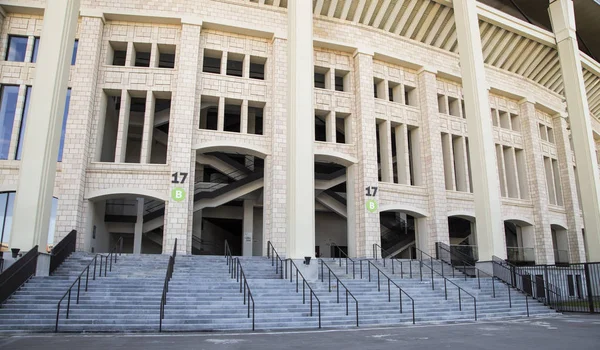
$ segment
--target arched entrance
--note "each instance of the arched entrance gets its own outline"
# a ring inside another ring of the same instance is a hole
[[[527,222],[520,220],[506,220],[504,222],[504,226],[507,254],[507,260],[516,265],[535,265],[535,238],[533,225]]]
[[[466,261],[472,264],[478,260],[478,254],[476,234],[476,226],[475,217],[468,214],[457,214],[448,216],[449,237],[450,245],[453,258]]]
[[[567,229],[560,225],[552,224],[551,227],[552,240],[554,253],[555,264],[569,264],[569,250]]]
[[[427,213],[415,208],[399,204],[387,204],[380,207],[380,224],[381,246],[387,253],[385,257],[405,258],[409,259],[417,256],[415,247],[427,253],[429,242],[426,221]]]

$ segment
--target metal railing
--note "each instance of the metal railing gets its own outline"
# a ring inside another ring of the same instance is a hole
[[[433,257],[417,248],[415,248],[417,255],[417,260],[419,261],[420,279],[422,282],[423,278],[423,273],[422,269],[424,265],[427,268],[431,271],[431,284],[432,290],[435,290],[435,282],[434,275],[436,274],[442,278],[444,282],[444,292],[445,300],[448,300],[448,288],[447,284],[449,283],[453,285],[457,288],[458,292],[459,311],[462,311],[462,293],[466,294],[472,298],[473,298],[474,310],[474,319],[477,320],[477,302],[475,297],[470,293],[449,279],[443,274],[444,270],[444,263],[440,262],[442,269],[442,273],[436,271],[433,262],[434,258]],[[374,244],[375,249],[377,246],[382,252],[383,257],[383,250],[378,244]],[[429,259],[430,265],[428,265],[424,262]],[[422,257],[425,256],[425,259]]]
[[[370,260],[360,260],[360,264],[361,280],[363,276],[362,271],[363,271],[362,266],[363,261],[367,261],[368,271],[368,279],[371,283],[371,265],[377,270],[377,281],[378,291],[381,292],[380,281],[380,274],[387,278],[388,292],[388,302],[391,302],[391,284],[398,288],[399,292],[399,299],[400,313],[403,313],[402,293],[411,300],[412,306],[412,321],[415,325],[415,316],[414,299],[407,293],[378,267]]]
[[[55,328],[54,332],[58,332],[58,327],[60,314],[61,304],[67,296],[66,319],[69,319],[70,312],[71,298],[72,291],[77,283],[77,291],[76,304],[79,304],[81,285],[81,280],[85,272],[85,292],[88,292],[89,276],[90,268],[93,263],[92,281],[96,279],[97,266],[99,266],[98,272],[98,277],[102,277],[102,271],[103,259],[108,260],[106,257],[101,254],[96,254],[92,260],[88,264],[73,282],[72,284],[59,300],[57,306]],[[100,258],[100,261],[98,265],[98,258]],[[106,269],[105,271],[105,277],[106,275]]]
[[[254,332],[255,328],[255,302],[249,286],[239,258],[234,258],[232,261],[232,265],[235,265],[235,268],[231,270],[232,275],[230,276],[237,279],[235,280],[240,283],[240,293],[244,292],[243,293],[243,297],[244,305],[248,305],[247,317],[250,318],[250,309],[252,309],[252,329]],[[250,306],[250,302],[252,302],[252,308]]]
[[[233,268],[233,259],[234,259],[231,252],[230,247],[227,240],[225,240],[224,243],[224,256],[226,257],[226,261],[228,268],[229,273],[232,274]]]
[[[62,239],[56,246],[54,246],[51,252],[49,274],[52,274],[70,255],[74,252],[76,248],[77,231],[73,230]]]
[[[35,274],[37,265],[38,251],[38,245],[29,250],[26,254],[17,260],[4,271],[0,275],[0,305],[7,299],[25,283]]]
[[[534,248],[516,247],[507,247],[507,260],[513,263],[521,263],[525,264],[528,263],[535,264],[535,252]]]
[[[164,282],[162,294],[161,298],[159,324],[159,332],[162,332],[162,322],[164,318],[164,312],[167,301],[167,294],[169,290],[169,282],[172,277],[177,249],[177,237],[174,243],[173,252],[171,256],[169,256],[169,260]]]
[[[342,259],[344,259],[345,261],[346,276],[347,275],[349,274],[348,260],[352,263],[352,273],[353,279],[356,279],[355,265],[355,261],[348,256],[341,248],[334,243],[332,243],[332,247],[338,251],[340,256],[337,258],[339,263],[340,268],[342,265]]]
[[[113,248],[105,258],[106,258],[105,263],[105,276],[106,278],[107,269],[112,272],[113,259],[115,264],[117,263],[117,252],[120,256],[122,254],[123,238],[124,237],[120,237],[117,242]],[[109,265],[108,267],[109,263],[110,261],[110,267]]]
[[[326,263],[320,258],[321,266],[321,282],[324,282],[324,268],[322,267],[327,267],[328,271],[328,289],[331,294],[331,276],[333,275],[336,281],[336,285],[337,301],[338,305],[340,302],[339,289],[340,283],[345,290],[346,302],[346,315],[349,316],[349,296],[353,298],[355,302],[356,308],[356,326],[359,327],[359,307],[357,299],[353,295],[349,290],[340,280]]]
[[[267,258],[271,259],[272,266],[275,266],[275,274],[279,273],[281,279],[287,278],[287,268],[285,268],[285,277],[284,274],[284,261],[278,254],[271,242],[272,241],[268,241],[267,246]]]
[[[321,306],[320,301],[317,296],[296,265],[292,259],[286,259],[286,271],[287,269],[287,261],[291,262],[290,263],[290,267],[289,271],[290,275],[290,282],[293,282],[293,270],[295,267],[296,273],[295,275],[296,279],[296,292],[299,293],[299,276],[302,280],[302,290],[303,304],[306,304],[306,294],[305,287],[309,287],[310,307],[310,316],[313,317],[313,295],[316,300],[318,305],[318,328],[321,329]]]

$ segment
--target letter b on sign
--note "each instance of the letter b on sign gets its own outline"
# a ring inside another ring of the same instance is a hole
[[[171,194],[172,199],[177,202],[183,201],[185,198],[185,191],[183,188],[177,187],[175,188],[173,188]]]
[[[376,201],[373,199],[366,201],[366,208],[369,212],[373,213],[377,212],[378,208],[378,206],[377,201]]]

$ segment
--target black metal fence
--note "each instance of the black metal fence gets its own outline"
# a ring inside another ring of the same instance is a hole
[[[49,273],[52,274],[71,254],[75,251],[76,247],[76,243],[77,231],[73,230],[66,236],[52,249],[50,261],[50,268]]]
[[[4,302],[8,298],[35,274],[37,265],[38,251],[38,245],[29,250],[25,255],[17,260],[0,275],[0,304]]]

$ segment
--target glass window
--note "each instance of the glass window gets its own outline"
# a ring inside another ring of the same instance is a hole
[[[26,119],[28,111],[29,103],[31,96],[31,86],[27,86],[24,107],[22,115],[18,141],[17,146],[15,158],[17,160],[21,159],[22,150],[25,131]]]
[[[8,61],[25,62],[25,56],[28,38],[24,36],[8,36],[8,47],[6,55],[6,60]]]
[[[76,60],[78,48],[78,40],[76,39],[74,43],[73,52],[72,54],[71,65],[75,65],[76,64]]]
[[[14,200],[15,196],[15,192],[6,192],[4,193],[0,193],[0,241],[2,244],[2,251],[7,250],[9,241],[12,222]]]
[[[39,37],[35,37],[34,39],[34,43],[33,48],[31,60],[32,63],[36,63],[37,59],[37,56],[39,48],[40,39]]]
[[[19,87],[8,85],[6,86],[2,86],[0,92],[0,159],[8,160],[8,155],[12,132],[16,108]]]
[[[71,89],[69,88],[67,91],[65,106],[63,114],[63,120],[61,132],[61,137],[59,146],[58,161],[61,162],[62,160],[64,144],[66,128],[67,121],[70,102]]]

